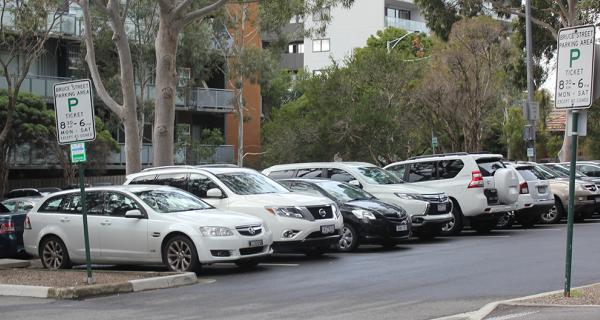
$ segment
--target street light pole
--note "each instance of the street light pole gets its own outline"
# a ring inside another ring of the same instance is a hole
[[[390,53],[393,48],[402,40],[412,34],[416,34],[420,32],[416,31],[413,31],[413,32],[406,33],[406,34],[400,37],[386,42],[387,52]]]
[[[532,135],[527,142],[527,148],[533,148],[533,155],[528,154],[529,161],[536,161],[535,142],[536,130],[534,116],[532,110],[532,106],[534,98],[533,73],[532,41],[531,11],[531,0],[526,0],[526,29],[527,71],[527,94],[526,113],[528,124],[532,129]]]

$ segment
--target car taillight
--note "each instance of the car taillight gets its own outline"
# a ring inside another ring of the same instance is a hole
[[[482,188],[484,187],[484,183],[483,176],[479,170],[476,170],[472,171],[472,178],[468,186],[468,188]]]
[[[27,215],[24,222],[24,229],[26,229],[31,230],[32,228],[31,227],[31,223],[28,215]]]
[[[0,234],[5,234],[14,233],[15,231],[15,224],[12,222],[4,222],[0,223]]]
[[[520,194],[529,194],[529,191],[527,182],[524,182],[520,184],[519,189]]]

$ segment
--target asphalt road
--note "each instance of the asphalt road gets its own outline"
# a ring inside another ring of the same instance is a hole
[[[216,279],[216,283],[77,301],[56,301],[2,297],[0,301],[1,319],[88,320],[107,319],[299,319],[427,319],[476,310],[489,302],[561,289],[563,285],[566,229],[563,224],[527,230],[521,229],[494,232],[486,237],[467,231],[463,236],[424,242],[415,240],[390,250],[373,247],[361,248],[358,253],[329,255],[318,259],[308,259],[300,255],[275,256],[255,271],[243,272],[230,266],[215,266],[204,269],[200,277]],[[600,220],[575,225],[573,287],[600,281]]]
[[[581,320],[598,319],[600,312],[600,307],[587,307],[583,306],[569,307],[558,307],[520,306],[501,306],[484,319],[487,320],[566,320]]]

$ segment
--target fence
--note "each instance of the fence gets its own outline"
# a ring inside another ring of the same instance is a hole
[[[51,179],[30,179],[8,180],[8,190],[20,188],[32,188],[53,187],[57,187],[61,188],[69,185],[69,183],[62,178],[55,178]],[[95,185],[120,185],[124,183],[125,179],[125,175],[120,175],[116,176],[91,176],[85,177],[86,184],[94,186]],[[77,179],[70,184],[78,183]]]

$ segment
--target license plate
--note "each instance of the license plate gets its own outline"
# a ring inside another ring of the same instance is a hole
[[[258,247],[263,246],[263,240],[253,240],[249,241],[249,247]]]
[[[542,194],[545,194],[547,190],[546,187],[538,187],[538,192]]]
[[[438,204],[437,207],[438,212],[441,212],[446,211],[446,205],[445,203],[443,204]]]
[[[324,234],[333,234],[335,231],[335,226],[333,225],[324,225],[326,226],[321,226],[321,233]]]
[[[407,231],[408,227],[407,225],[396,225],[396,231]]]

